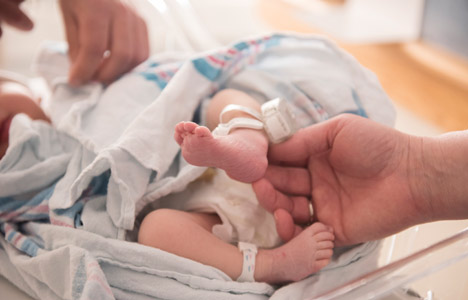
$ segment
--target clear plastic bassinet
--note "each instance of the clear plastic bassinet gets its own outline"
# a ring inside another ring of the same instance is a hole
[[[437,233],[428,238],[423,236],[440,226],[444,229],[445,225],[436,223],[412,228],[406,231],[386,239],[380,255],[379,267],[371,272],[354,279],[319,296],[307,299],[325,300],[364,299],[399,300],[410,299],[438,300],[445,299],[466,299],[466,294],[468,279],[468,228],[442,240],[438,240]],[[467,222],[459,221],[458,225]]]

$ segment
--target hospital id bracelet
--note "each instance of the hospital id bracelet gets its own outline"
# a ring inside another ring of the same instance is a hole
[[[254,277],[255,267],[256,255],[258,251],[256,246],[254,244],[242,242],[239,242],[238,245],[239,250],[242,252],[243,258],[243,266],[241,275],[237,279],[238,282],[253,282],[255,281]]]

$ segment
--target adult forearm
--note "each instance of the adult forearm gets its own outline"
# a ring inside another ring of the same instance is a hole
[[[468,131],[460,131],[446,134],[433,138],[420,138],[420,147],[414,147],[414,156],[421,158],[411,167],[420,168],[409,172],[414,176],[414,182],[417,182],[416,187],[415,198],[421,205],[424,221],[432,221],[450,219],[468,219]]]

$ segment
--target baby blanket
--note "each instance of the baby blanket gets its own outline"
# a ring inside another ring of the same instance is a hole
[[[346,278],[339,271],[346,267],[348,278],[364,272],[373,265],[368,259],[378,253],[378,243],[367,243],[337,256],[325,270],[303,281],[279,289],[263,283],[234,283],[222,271],[174,255],[125,240],[128,232],[134,229],[136,217],[146,205],[173,193],[180,192],[206,169],[188,165],[179,154],[179,149],[173,138],[174,127],[179,121],[192,120],[203,123],[203,111],[207,101],[217,91],[224,88],[241,89],[262,102],[281,96],[290,102],[301,127],[322,121],[341,113],[354,113],[391,126],[396,118],[392,105],[373,74],[361,66],[350,56],[328,41],[319,37],[277,34],[239,42],[231,46],[193,57],[183,57],[167,54],[155,56],[107,87],[95,83],[76,90],[65,83],[68,66],[65,50],[55,45],[46,47],[39,57],[36,67],[50,85],[52,96],[46,107],[54,126],[29,120],[25,115],[15,116],[11,127],[9,149],[0,163],[0,273],[33,297],[44,299],[128,298],[135,299],[231,299],[294,298],[313,295],[337,284],[337,274],[343,282]]]

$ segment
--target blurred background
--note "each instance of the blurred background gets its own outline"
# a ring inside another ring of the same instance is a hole
[[[148,22],[152,53],[167,51],[203,51],[216,46],[232,43],[239,39],[276,31],[291,31],[307,34],[319,34],[330,38],[353,55],[365,66],[375,73],[397,108],[397,129],[416,135],[433,136],[449,131],[468,129],[468,0],[231,0],[138,0],[132,2]],[[23,6],[35,23],[34,31],[25,33],[9,28],[4,28],[4,33],[0,40],[0,68],[21,73],[30,76],[35,76],[30,67],[36,51],[44,40],[64,40],[64,32],[57,2],[53,0],[26,0]],[[415,287],[423,293],[433,289],[437,299],[468,299],[468,262],[464,261],[415,283]],[[451,235],[468,226],[468,221],[439,222],[410,229],[400,243],[389,241],[394,246],[390,256],[392,260]],[[3,279],[0,283],[2,292],[7,284]],[[178,38],[181,34],[189,43]],[[204,45],[196,45],[201,39]]]

